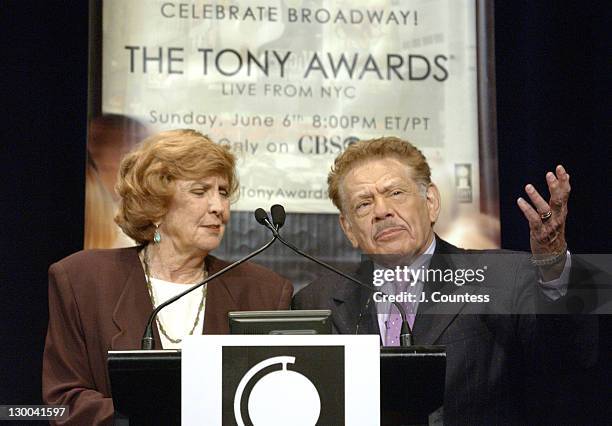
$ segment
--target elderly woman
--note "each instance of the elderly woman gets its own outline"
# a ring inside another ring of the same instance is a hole
[[[122,160],[117,188],[121,201],[116,221],[126,234],[138,242],[139,246],[119,249],[81,251],[53,264],[49,271],[49,323],[43,363],[43,393],[46,404],[67,404],[70,408],[70,423],[79,424],[112,424],[113,408],[106,366],[107,350],[138,349],[147,318],[154,307],[229,264],[208,254],[220,245],[230,213],[230,202],[238,187],[235,171],[235,157],[228,151],[194,130],[174,130],[160,133],[145,140]],[[292,293],[291,283],[273,272],[251,263],[245,263],[164,309],[157,318],[155,338],[165,348],[178,348],[184,335],[205,333],[216,334],[228,333],[227,312],[237,310],[271,310],[288,308]]]

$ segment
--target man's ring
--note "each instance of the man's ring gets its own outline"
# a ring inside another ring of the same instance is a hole
[[[550,210],[545,213],[541,214],[540,213],[540,217],[542,222],[547,222],[545,221],[549,220],[552,215],[552,211]]]

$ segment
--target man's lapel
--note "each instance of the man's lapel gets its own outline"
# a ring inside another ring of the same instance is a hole
[[[437,292],[441,294],[451,294],[461,289],[452,282],[445,283],[439,281],[425,282],[423,288],[427,302],[419,304],[413,329],[414,343],[420,345],[434,345],[441,335],[448,327],[465,305],[465,303],[435,303],[431,301],[432,293]],[[436,237],[436,249],[429,266],[429,270],[455,270],[456,266],[453,261],[452,257],[462,253],[462,250],[446,242],[438,237]]]
[[[335,287],[332,297],[332,320],[339,334],[379,334],[378,327],[376,320],[374,303],[372,301],[372,292],[350,281],[340,279],[335,282]],[[366,284],[371,284],[372,279],[373,263],[368,260],[362,260],[354,276],[360,281]]]

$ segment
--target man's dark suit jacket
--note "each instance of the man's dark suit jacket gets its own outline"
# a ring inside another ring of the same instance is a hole
[[[122,249],[81,251],[52,265],[49,270],[49,322],[43,362],[43,398],[46,404],[67,404],[70,409],[69,424],[80,425],[113,424],[113,408],[106,364],[107,351],[138,349],[147,320],[153,308],[146,286],[145,277],[138,255],[138,247]],[[226,334],[230,331],[227,316],[228,311],[288,309],[293,289],[290,282],[271,271],[252,263],[244,263],[208,284],[203,334]],[[227,266],[227,262],[208,256],[206,260],[208,272],[212,274]],[[158,349],[160,349],[160,338],[155,326],[154,331]]]
[[[501,251],[486,251],[462,250],[438,238],[429,269],[453,270],[481,268],[486,264],[485,283],[459,286],[452,283],[426,282],[423,289],[429,300],[434,292],[446,294],[489,294],[490,302],[486,304],[472,303],[420,303],[413,329],[414,342],[418,345],[446,345],[447,361],[444,413],[444,424],[521,424],[525,421],[524,379],[539,370],[562,369],[567,362],[574,367],[589,367],[595,362],[596,354],[594,347],[598,332],[596,318],[588,318],[569,325],[567,316],[547,315],[536,315],[536,310],[548,309],[552,312],[562,306],[565,300],[547,303],[539,292],[536,271],[530,264],[528,255]],[[331,309],[334,333],[349,334],[379,334],[379,328],[371,292],[333,274],[322,276],[295,295],[293,305],[294,309]],[[361,262],[355,276],[363,282],[372,283],[373,263],[367,260]],[[406,377],[406,387],[411,385]]]

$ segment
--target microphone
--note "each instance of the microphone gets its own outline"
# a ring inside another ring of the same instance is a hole
[[[286,216],[286,214],[283,206],[277,204],[271,207],[272,219],[272,224],[263,209],[260,209],[264,216],[260,216],[262,220],[258,219],[256,220],[270,230],[275,238],[290,249],[296,253],[341,276],[360,286],[365,288],[372,292],[379,291],[372,287],[362,282],[353,277],[302,251],[282,238],[278,231],[283,226]],[[393,301],[394,306],[397,308],[401,315],[402,323],[400,334],[400,344],[402,347],[413,346],[412,332],[410,328],[404,308],[397,301]]]
[[[266,226],[266,221],[269,225],[270,223],[269,218],[267,214],[264,209],[261,208],[257,208],[254,213],[255,218],[257,222],[265,226]]]
[[[285,210],[283,206],[278,204],[276,204],[271,207],[271,211],[272,221],[274,224],[277,230],[279,230],[283,226],[285,222],[286,216]]]
[[[151,350],[155,348],[155,341],[153,335],[153,323],[156,317],[161,310],[187,294],[199,288],[207,283],[231,270],[253,257],[259,254],[268,248],[278,239],[275,235],[271,240],[261,247],[253,252],[224,268],[183,292],[167,300],[156,307],[149,316],[141,342],[141,350]],[[255,211],[255,218],[260,224],[263,219],[266,219],[269,224],[270,222],[264,210],[260,208]],[[261,212],[263,212],[264,218],[262,219]]]

